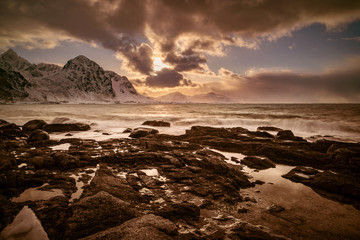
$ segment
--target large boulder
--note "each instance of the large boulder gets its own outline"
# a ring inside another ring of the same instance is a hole
[[[82,239],[85,240],[106,240],[110,239],[127,240],[147,240],[151,239],[164,240],[173,240],[177,239],[177,229],[175,224],[168,220],[158,216],[151,214],[149,214],[144,216],[137,218],[132,219],[126,222],[119,226],[111,228],[101,232],[94,234]]]
[[[43,127],[43,131],[44,130],[47,132],[59,132],[78,131],[85,131],[90,130],[90,125],[82,123],[66,123],[62,124],[48,124]]]
[[[34,131],[34,130],[41,129],[47,124],[45,121],[41,120],[32,120],[30,121],[29,121],[23,125],[22,130],[25,132],[30,132],[30,133]]]
[[[170,127],[170,123],[168,122],[162,121],[158,121],[155,120],[151,121],[145,121],[142,125],[154,126],[161,127]]]
[[[130,204],[111,195],[105,191],[101,191],[95,195],[83,198],[78,202],[73,205],[73,215],[68,220],[68,227],[66,235],[72,239],[76,239],[87,236],[106,229],[116,226],[136,217],[136,213],[134,209],[130,207]]]
[[[276,165],[272,162],[272,161],[265,157],[252,156],[248,156],[241,160],[241,162],[251,168],[254,168],[260,170],[271,168],[275,168]]]
[[[28,141],[32,142],[48,140],[50,139],[49,134],[45,131],[40,129],[36,129],[38,130],[33,131],[30,136],[29,135]]]
[[[159,133],[159,131],[155,129],[147,128],[135,128],[131,133],[129,136],[129,137],[136,138],[145,137],[150,135]]]

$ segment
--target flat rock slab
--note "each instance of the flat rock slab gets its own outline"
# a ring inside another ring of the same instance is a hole
[[[43,130],[45,130],[47,132],[59,132],[78,131],[85,131],[90,130],[90,126],[88,124],[80,123],[72,123],[68,124],[48,124],[44,126],[43,125]]]
[[[155,121],[145,121],[142,125],[154,126],[161,127],[170,127],[170,123],[169,122],[161,121],[157,121],[153,120]]]

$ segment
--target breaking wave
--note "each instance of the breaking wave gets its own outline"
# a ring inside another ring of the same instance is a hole
[[[48,122],[72,122],[76,121],[89,123],[96,129],[119,131],[128,127],[137,127],[147,120],[163,120],[171,123],[172,127],[168,129],[160,129],[163,133],[182,134],[193,125],[204,125],[218,127],[243,127],[253,131],[259,126],[273,126],[285,129],[289,129],[299,136],[308,137],[315,135],[329,135],[346,140],[360,141],[360,104],[134,104],[78,105],[74,104],[54,105],[46,105],[42,104],[26,105],[0,105],[1,118],[21,125],[32,119],[42,119]]]

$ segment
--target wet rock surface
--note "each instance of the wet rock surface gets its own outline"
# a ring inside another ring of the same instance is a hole
[[[276,165],[267,158],[263,157],[251,156],[246,156],[241,162],[251,168],[259,169],[260,170],[270,168],[274,168]]]
[[[149,121],[145,121],[142,125],[154,126],[161,127],[170,127],[170,123],[169,122],[161,121],[151,120]]]
[[[155,129],[147,128],[134,128],[136,129],[132,130],[131,134],[128,136],[134,138],[138,138],[145,137],[150,135],[159,133],[159,131]]]
[[[45,130],[47,132],[59,132],[78,131],[85,131],[90,130],[90,126],[88,124],[80,123],[64,123],[60,124],[48,124],[44,126],[43,125],[43,130]]]
[[[243,194],[249,189],[269,183],[259,180],[251,181],[250,176],[244,172],[242,163],[255,170],[272,169],[278,164],[297,166],[283,177],[307,185],[323,196],[330,199],[358,207],[360,198],[359,157],[360,147],[358,143],[346,143],[327,141],[308,142],[287,132],[275,136],[265,131],[283,131],[275,128],[262,128],[255,132],[240,127],[234,128],[219,128],[195,126],[178,136],[159,134],[157,130],[149,128],[138,128],[131,131],[130,138],[96,141],[91,139],[69,138],[58,140],[47,138],[30,139],[32,133],[48,133],[45,131],[82,131],[90,127],[77,124],[70,130],[69,125],[61,124],[45,124],[40,120],[30,121],[24,129],[5,121],[0,121],[0,130],[3,134],[0,141],[0,231],[13,221],[14,217],[25,205],[32,209],[38,217],[50,239],[250,239],[285,239],[293,233],[278,228],[270,229],[266,227],[252,224],[242,219],[250,219],[254,211],[253,206],[259,205],[259,211],[272,221],[276,218],[286,221],[285,214],[293,210],[276,204],[263,206],[259,197]],[[51,197],[39,200],[28,200],[23,195],[24,191],[35,188]],[[245,154],[244,158],[227,158],[215,150]],[[329,236],[319,232],[313,239],[320,239]],[[303,238],[309,237],[311,233],[303,232]],[[61,191],[59,195],[52,197],[55,190]],[[24,198],[24,201],[11,201],[15,198]],[[258,194],[262,191],[254,189],[254,194]]]

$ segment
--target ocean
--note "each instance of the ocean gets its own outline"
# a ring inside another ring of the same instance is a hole
[[[21,125],[32,119],[42,119],[49,123],[74,122],[82,122],[91,124],[92,130],[86,133],[76,133],[75,137],[94,138],[98,140],[117,137],[126,137],[127,135],[122,133],[123,129],[139,127],[145,120],[163,120],[171,123],[171,128],[158,128],[160,133],[177,134],[182,134],[192,126],[197,125],[219,127],[241,127],[253,130],[260,126],[272,126],[292,130],[295,135],[301,136],[311,141],[321,138],[346,141],[360,141],[360,104],[14,104],[12,105],[0,105],[0,118]],[[54,138],[63,138],[65,134],[56,134]]]

